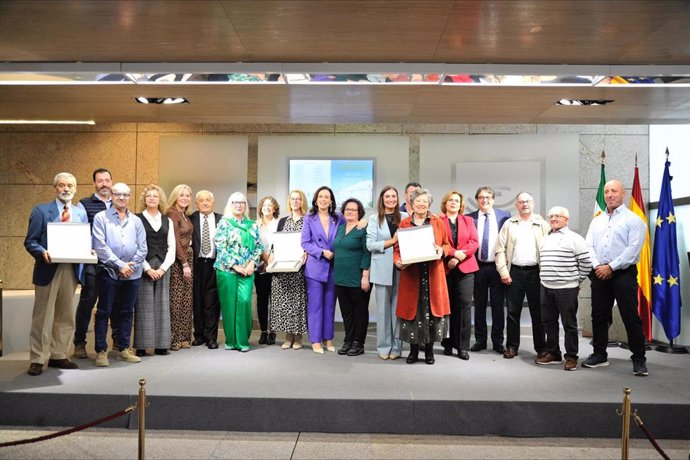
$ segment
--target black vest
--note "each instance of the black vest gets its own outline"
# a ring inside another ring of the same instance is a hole
[[[141,219],[145,229],[148,249],[146,260],[153,269],[158,269],[162,264],[167,254],[168,248],[167,238],[169,229],[169,220],[163,213],[161,216],[161,227],[156,233],[146,217],[144,217],[143,213],[138,213],[137,216]]]

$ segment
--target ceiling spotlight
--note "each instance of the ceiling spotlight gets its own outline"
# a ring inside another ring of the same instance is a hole
[[[176,97],[154,98],[141,97],[137,97],[133,99],[138,103],[145,104],[176,104],[189,103],[188,99],[181,97]]]
[[[611,100],[582,100],[566,99],[562,99],[558,101],[553,105],[579,106],[595,106],[606,105],[615,101]]]

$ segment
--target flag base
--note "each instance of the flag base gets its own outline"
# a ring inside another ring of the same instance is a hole
[[[674,354],[688,354],[688,350],[683,346],[675,345],[671,344],[667,345],[668,344],[663,344],[655,347],[656,351],[665,353]]]

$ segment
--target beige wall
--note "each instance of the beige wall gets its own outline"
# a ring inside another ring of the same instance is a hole
[[[419,134],[459,134],[472,135],[493,134],[576,133],[580,139],[580,188],[581,233],[586,230],[599,178],[599,155],[604,148],[607,153],[607,177],[620,179],[629,187],[632,182],[635,153],[638,157],[644,198],[648,201],[648,126],[566,125],[412,125],[390,124],[366,125],[296,125],[236,124],[232,125],[200,124],[181,125],[124,123],[89,127],[44,127],[0,126],[0,276],[6,289],[32,289],[31,276],[33,260],[22,247],[31,206],[53,199],[52,179],[57,172],[68,171],[76,176],[79,184],[77,198],[93,193],[91,174],[95,168],[106,167],[112,171],[114,180],[128,183],[135,190],[158,179],[159,137],[172,134],[216,135],[221,134],[242,134],[248,136],[248,183],[256,184],[257,177],[258,136],[274,134],[381,134],[406,136],[409,140],[409,155],[410,181],[419,179]]]

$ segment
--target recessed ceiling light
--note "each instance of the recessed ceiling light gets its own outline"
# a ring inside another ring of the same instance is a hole
[[[138,103],[143,104],[176,104],[189,103],[188,99],[181,97],[160,97],[156,98],[142,97],[137,97],[133,99]]]
[[[577,106],[595,106],[606,105],[615,101],[611,100],[589,100],[585,99],[581,100],[569,99],[562,99],[558,101],[553,105]]]

